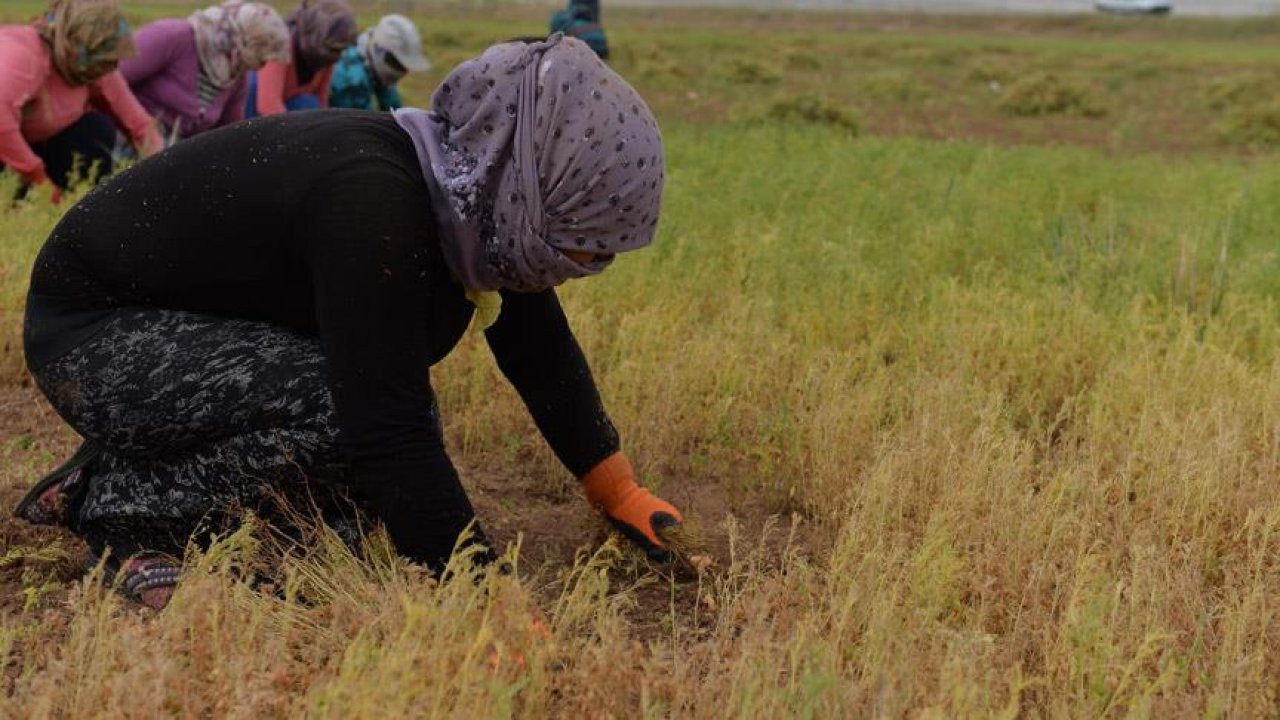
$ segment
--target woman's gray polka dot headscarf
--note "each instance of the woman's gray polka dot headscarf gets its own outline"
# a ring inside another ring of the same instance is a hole
[[[544,42],[500,44],[456,68],[433,93],[431,112],[409,109],[397,111],[396,120],[413,138],[429,187],[440,228],[444,254],[452,272],[469,291],[485,291],[503,288],[531,292],[603,270],[617,253],[643,247],[652,241],[657,225],[664,174],[661,136],[655,118],[634,89],[607,66],[581,41],[556,34]],[[561,251],[593,252],[592,259],[580,265]]]

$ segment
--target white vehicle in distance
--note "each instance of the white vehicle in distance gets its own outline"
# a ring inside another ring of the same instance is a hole
[[[1098,11],[1123,14],[1167,14],[1173,11],[1173,3],[1169,0],[1095,0],[1095,7]]]

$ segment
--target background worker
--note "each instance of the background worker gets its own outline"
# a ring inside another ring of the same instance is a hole
[[[661,134],[651,113],[636,91],[577,40],[557,36],[544,42],[500,44],[455,69],[434,92],[431,112],[408,109],[391,114],[336,110],[239,123],[185,140],[97,189],[62,218],[37,257],[26,305],[24,347],[28,367],[51,404],[86,440],[76,457],[33,487],[16,512],[30,522],[60,524],[80,535],[116,569],[126,593],[153,607],[164,606],[180,574],[177,558],[198,527],[258,506],[275,493],[313,497],[340,491],[385,528],[401,555],[440,570],[475,515],[445,448],[429,369],[451,351],[475,316],[502,371],[517,390],[552,450],[614,524],[655,555],[664,552],[661,532],[680,521],[679,511],[638,484],[553,288],[566,280],[601,273],[619,253],[646,247],[656,233],[664,175]]]
[[[151,118],[130,91],[124,79],[116,69],[119,60],[134,52],[132,37],[117,0],[54,0],[45,14],[29,25],[0,25],[0,165],[18,173],[26,183],[37,185],[49,182],[64,190],[79,160],[83,174],[95,167],[100,175],[110,174],[118,124],[128,134],[139,154],[145,156],[159,150],[164,143]]]
[[[549,33],[563,32],[584,42],[602,59],[607,59],[609,54],[607,39],[600,18],[599,0],[570,0],[566,8],[553,13],[550,20]]]
[[[251,77],[246,117],[276,114],[292,110],[326,108],[334,64],[344,50],[354,42],[358,30],[354,13],[343,0],[303,0],[302,4],[288,15],[287,22],[291,37],[291,58],[284,61],[270,61]]]
[[[120,70],[135,95],[145,108],[162,123],[167,136],[187,137],[243,118],[249,90],[248,75],[270,61],[288,62],[290,55],[290,34],[285,22],[273,8],[263,3],[228,0],[222,4],[198,10],[185,19],[162,19],[143,26],[136,34],[137,54],[121,63]]]
[[[423,55],[420,35],[414,23],[406,17],[396,14],[390,14],[382,17],[376,25],[360,34],[355,45],[344,50],[333,71],[329,99],[329,107],[369,110],[394,110],[403,106],[403,101],[396,85],[409,71],[426,71],[432,65]]]

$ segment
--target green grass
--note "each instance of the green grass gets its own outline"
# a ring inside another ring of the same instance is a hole
[[[0,552],[0,574],[20,597],[0,607],[0,714],[63,715],[778,717],[1079,717],[1270,716],[1280,685],[1280,485],[1280,170],[1272,153],[1228,154],[1212,123],[1183,127],[1172,145],[1128,135],[1100,143],[1072,135],[1125,122],[1124,93],[1107,89],[1105,55],[1131,56],[1130,41],[1159,49],[1135,93],[1156,95],[1187,48],[1272,42],[1277,24],[1175,22],[1137,28],[1101,20],[1016,21],[1032,61],[1057,54],[1108,103],[1109,117],[1010,118],[991,105],[1000,141],[954,140],[945,114],[936,133],[885,128],[885,108],[961,106],[964,95],[918,95],[974,73],[964,58],[930,54],[939,48],[1007,45],[981,18],[958,21],[949,40],[935,19],[907,21],[909,39],[852,36],[885,54],[857,56],[884,72],[879,105],[850,101],[864,132],[796,116],[764,118],[779,86],[796,91],[854,75],[855,58],[821,51],[840,39],[821,16],[775,15],[790,62],[751,47],[758,14],[679,11],[689,26],[642,38],[640,29],[668,23],[654,11],[618,11],[621,57],[664,120],[669,176],[660,237],[653,247],[621,258],[604,276],[566,285],[561,296],[638,470],[678,503],[703,510],[699,520],[720,544],[716,566],[697,579],[670,580],[583,536],[582,553],[507,576],[434,583],[377,550],[362,564],[326,540],[311,555],[284,560],[280,587],[315,600],[305,606],[253,591],[236,578],[264,552],[251,535],[237,536],[201,559],[164,615],[142,615],[58,571],[62,546],[25,545]],[[482,344],[469,335],[435,373],[452,454],[463,468],[495,468],[502,501],[481,506],[481,520],[529,522],[526,550],[548,540],[525,507],[548,493],[579,502]],[[16,319],[29,262],[57,214],[39,203],[0,209],[0,301]],[[460,59],[492,28],[514,27],[533,10],[501,6],[491,11],[447,8],[433,32],[463,38],[434,57]],[[50,460],[48,443],[17,436],[6,446],[0,488],[16,488]],[[779,82],[730,83],[715,74],[734,58],[782,73]],[[803,530],[790,545],[763,515],[798,516]],[[542,642],[526,630],[532,613],[546,616],[553,640]],[[1223,54],[1225,64],[1263,62],[1258,48]],[[715,100],[715,114],[689,107],[688,91]],[[1170,105],[1134,109],[1155,123]],[[1179,97],[1181,104],[1222,102],[1220,95]],[[22,371],[15,356],[5,356],[12,383]],[[1,337],[16,348],[16,320]],[[840,88],[820,100],[839,108]]]

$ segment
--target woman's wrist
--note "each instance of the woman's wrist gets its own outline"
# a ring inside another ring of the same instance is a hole
[[[608,520],[621,532],[645,551],[654,560],[667,560],[671,557],[661,533],[679,525],[684,521],[680,512],[673,506],[636,483],[634,470],[628,457],[621,451],[617,451],[599,463],[581,478],[588,502],[602,508]]]
[[[627,455],[619,449],[597,464],[593,468],[580,478],[588,501],[592,504],[608,508],[620,504],[636,487],[634,469]]]

